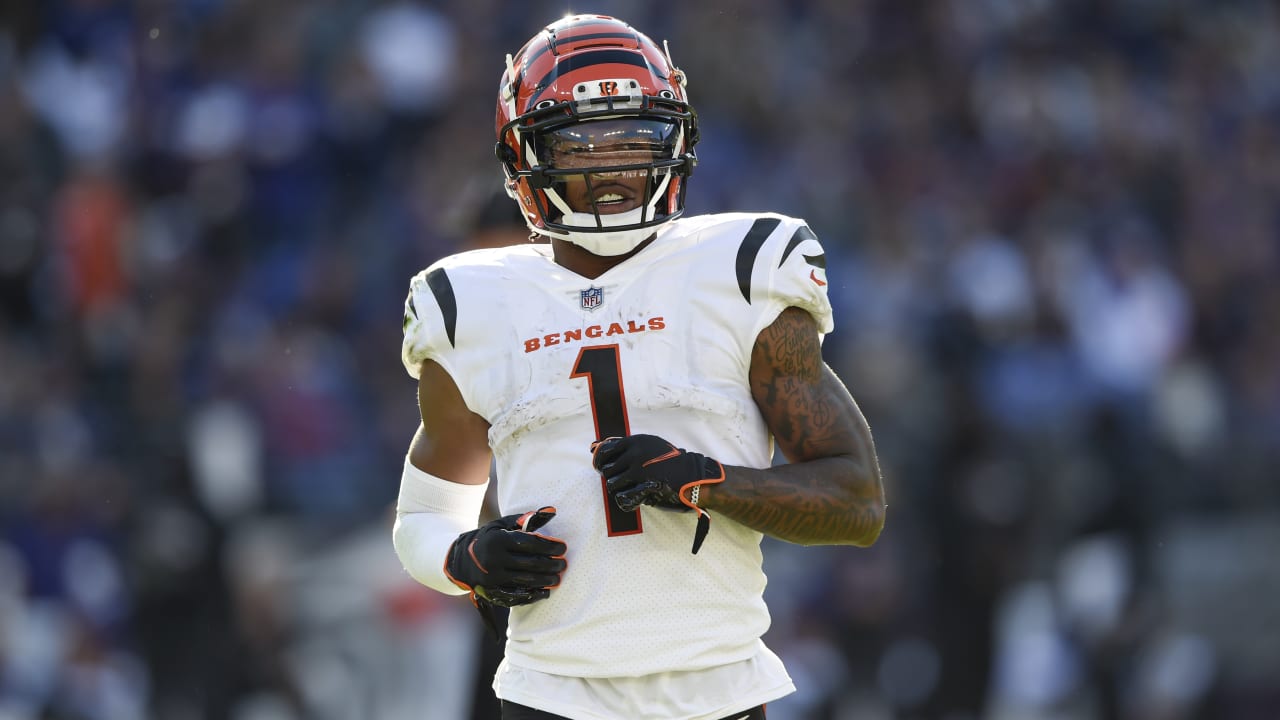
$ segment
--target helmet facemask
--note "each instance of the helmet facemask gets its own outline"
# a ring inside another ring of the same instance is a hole
[[[595,74],[591,65],[575,68],[572,84],[556,82],[557,91],[530,92],[517,81],[525,75],[510,58],[499,100],[498,155],[506,172],[508,193],[519,202],[531,230],[548,237],[565,239],[601,256],[625,255],[656,232],[661,225],[683,214],[686,186],[697,159],[692,148],[697,140],[696,114],[684,99],[683,74],[670,65],[669,56],[640,35],[642,46],[630,55],[646,58],[649,70],[634,77],[606,77],[605,62]],[[550,56],[531,49],[533,41],[519,55]],[[521,102],[528,111],[519,113]]]
[[[595,254],[610,255],[626,253],[654,232],[653,228],[671,219],[672,208],[667,196],[688,162],[680,156],[684,130],[676,120],[622,116],[547,127],[534,137],[533,152],[549,183],[543,190],[550,208],[544,219],[550,230],[584,235],[576,238]]]

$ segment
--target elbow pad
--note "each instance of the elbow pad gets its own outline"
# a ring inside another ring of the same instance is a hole
[[[414,467],[406,456],[397,505],[397,516],[392,533],[393,545],[403,567],[414,579],[430,588],[449,595],[461,595],[467,592],[450,580],[444,569],[450,547],[460,534],[476,529],[489,481],[479,485],[455,483],[435,476]]]

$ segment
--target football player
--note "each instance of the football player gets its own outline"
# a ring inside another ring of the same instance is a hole
[[[823,248],[803,221],[777,214],[732,213],[684,217],[685,193],[697,159],[698,121],[668,50],[616,18],[569,16],[546,27],[506,61],[497,100],[497,150],[509,190],[532,231],[550,242],[464,252],[439,261],[412,278],[405,313],[402,362],[418,383],[422,423],[407,454],[392,538],[404,568],[420,582],[444,593],[469,595],[482,612],[494,604],[511,607],[505,654],[493,684],[506,720],[640,718],[703,720],[764,717],[764,705],[795,689],[781,662],[760,640],[769,624],[760,544],[763,533],[792,543],[871,545],[885,522],[884,492],[868,424],[846,388],[821,359],[821,339],[833,329]],[[492,458],[496,462],[501,519],[476,527]],[[790,464],[773,466],[775,441]]]

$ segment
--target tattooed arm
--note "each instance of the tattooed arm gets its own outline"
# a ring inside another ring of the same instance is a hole
[[[868,547],[876,540],[884,524],[885,498],[869,425],[846,388],[823,361],[815,320],[805,311],[792,307],[784,311],[757,339],[752,354],[750,377],[752,394],[778,444],[792,464],[764,469],[725,466],[725,482],[706,486],[699,505],[773,537],[798,544],[850,544]]]

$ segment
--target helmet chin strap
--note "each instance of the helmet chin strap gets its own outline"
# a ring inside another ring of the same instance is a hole
[[[593,254],[603,256],[615,256],[624,254],[633,250],[642,242],[656,232],[655,227],[611,231],[581,232],[568,231],[565,239],[587,250]],[[599,216],[600,223],[605,227],[625,226],[641,222],[645,208],[636,208],[626,212]],[[588,227],[596,227],[596,214],[588,212],[570,212],[563,217],[562,223],[566,225]]]
[[[556,190],[548,189],[546,195],[549,201],[562,212],[560,226],[590,228],[594,231],[556,230],[552,232],[541,231],[553,237],[560,237],[598,256],[612,257],[628,253],[657,232],[665,223],[645,228],[633,228],[610,231],[602,231],[595,228],[622,227],[642,223],[647,218],[655,217],[657,204],[664,198],[672,176],[666,175],[663,179],[647,204],[622,213],[597,215],[593,212],[573,211]]]

